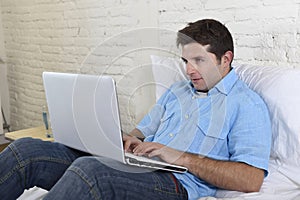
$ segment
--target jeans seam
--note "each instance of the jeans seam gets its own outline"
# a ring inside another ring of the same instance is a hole
[[[13,143],[10,143],[12,144],[7,147],[13,152],[13,153],[16,158],[18,163],[20,164],[21,162],[18,155],[17,151],[13,150],[16,149],[17,149]]]
[[[70,166],[72,167],[69,167],[68,171],[72,172],[76,174],[78,176],[89,186],[91,195],[92,195],[95,200],[101,200],[101,198],[94,189],[93,184],[94,186],[94,184],[90,182],[87,178],[82,175],[82,174],[86,174],[79,168],[74,166]]]
[[[13,173],[15,171],[19,171],[21,175],[21,179],[22,177],[24,181],[23,183],[25,187],[26,186],[26,182],[25,171],[24,172],[25,165],[22,164],[22,160],[19,156],[18,150],[16,146],[12,143],[12,144],[8,146],[9,148],[12,152],[16,159],[18,164],[13,169],[12,171],[11,169],[7,175],[7,179],[2,180],[4,181],[7,180]]]
[[[16,171],[20,168],[18,164],[17,167],[16,167],[12,169],[7,173],[6,172],[5,176],[3,176],[0,180],[0,184],[2,184],[12,175],[14,171]]]

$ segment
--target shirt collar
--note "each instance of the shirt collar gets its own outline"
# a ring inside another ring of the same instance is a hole
[[[236,75],[234,68],[230,72],[209,91],[209,94],[212,94],[216,92],[219,92],[225,95],[228,95],[231,90],[238,79],[237,73]]]
[[[234,85],[238,79],[238,78],[237,74],[236,74],[234,69],[233,69],[211,89],[208,92],[209,96],[210,95],[217,93],[221,93],[225,95],[229,95],[228,94],[231,90]],[[197,92],[193,85],[191,81],[189,83],[190,90],[191,89],[194,94]]]

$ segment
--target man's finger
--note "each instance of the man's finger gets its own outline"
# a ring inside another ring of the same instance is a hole
[[[160,155],[161,153],[161,151],[162,150],[159,149],[151,151],[148,155],[150,157],[155,157]]]
[[[125,140],[124,147],[125,152],[128,152],[129,148],[130,148],[131,144],[130,140],[127,140],[126,142]]]

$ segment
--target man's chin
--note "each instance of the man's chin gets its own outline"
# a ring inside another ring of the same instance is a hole
[[[208,92],[208,88],[207,87],[203,87],[202,85],[202,87],[195,85],[194,86],[194,87],[197,91],[202,92]]]

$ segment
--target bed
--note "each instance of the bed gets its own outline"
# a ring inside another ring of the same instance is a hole
[[[259,94],[264,100],[268,107],[272,124],[272,143],[271,156],[269,164],[269,174],[264,181],[260,191],[256,193],[245,193],[221,190],[217,191],[216,197],[210,197],[200,198],[201,200],[210,199],[208,200],[219,199],[236,199],[255,200],[259,199],[264,200],[300,200],[300,125],[299,121],[300,115],[300,94],[297,92],[300,91],[300,68],[286,67],[262,66],[258,66],[246,64],[236,64],[233,64],[233,66],[239,76],[248,86]],[[166,57],[152,56],[152,65],[154,78],[157,85],[164,86],[155,91],[158,98],[165,89],[174,82],[185,78],[181,63],[175,59]]]
[[[272,123],[272,132],[273,130],[271,156],[269,164],[269,174],[264,181],[260,191],[255,193],[244,193],[232,191],[221,190],[217,191],[216,197],[210,197],[200,198],[200,200],[226,199],[237,200],[241,199],[250,200],[258,199],[267,200],[296,200],[300,199],[300,125],[299,121],[300,111],[300,94],[297,93],[300,91],[300,68],[264,66],[257,66],[245,64],[234,64],[234,68],[241,79],[245,81],[248,86],[259,94],[263,98],[267,105],[269,110]],[[156,99],[164,92],[164,90],[174,82],[186,78],[181,63],[176,59],[166,57],[152,56],[152,69],[155,82],[157,86],[156,91]],[[34,200],[41,199],[48,192],[37,188],[32,188],[24,193],[18,200]]]

